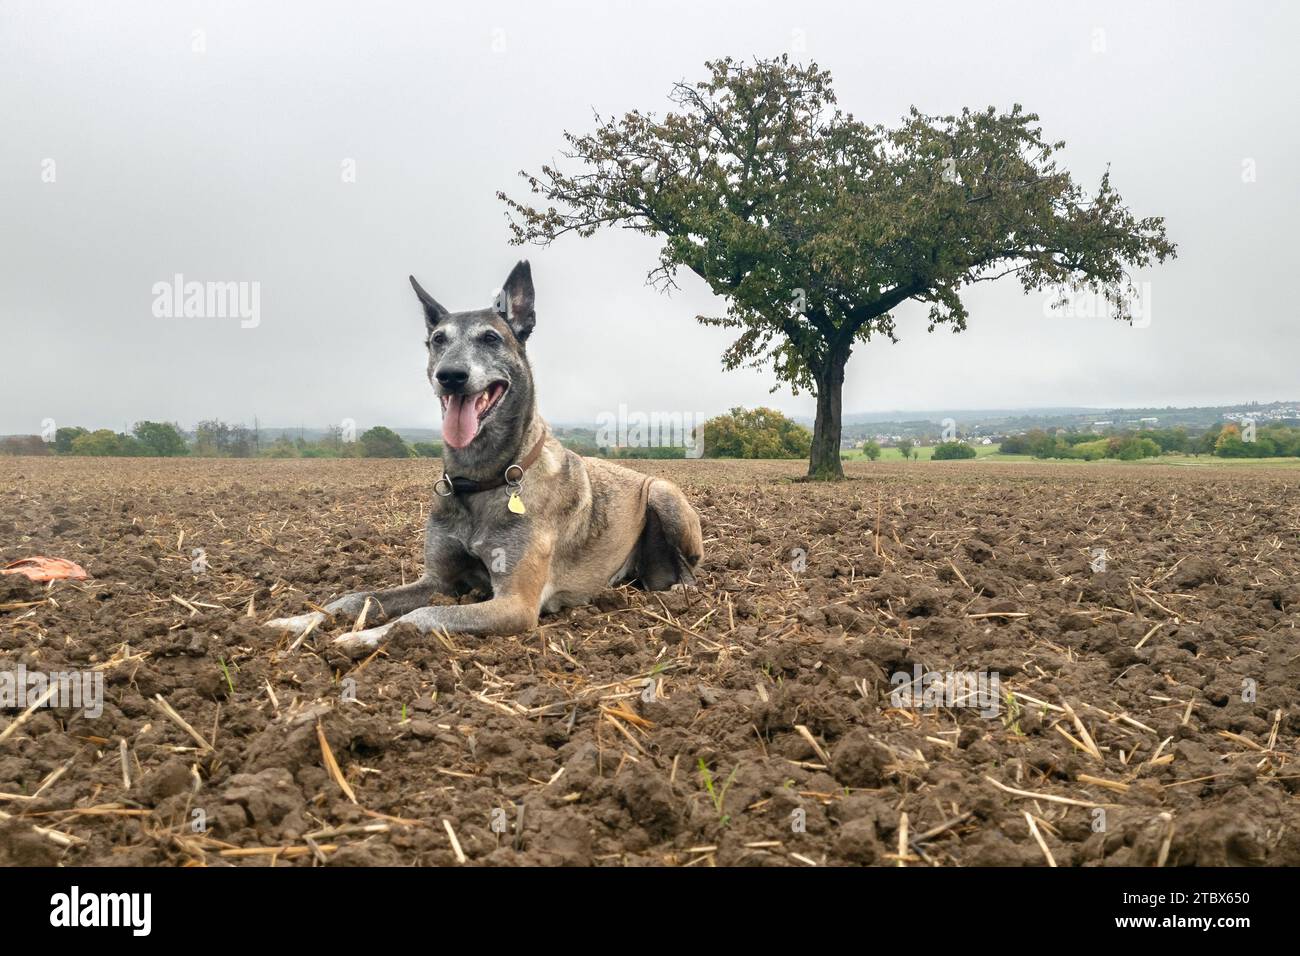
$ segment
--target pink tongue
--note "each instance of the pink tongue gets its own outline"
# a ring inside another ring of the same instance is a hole
[[[443,428],[443,438],[448,444],[457,449],[466,447],[476,436],[478,428],[478,416],[476,406],[477,395],[454,395],[449,397],[444,413]]]

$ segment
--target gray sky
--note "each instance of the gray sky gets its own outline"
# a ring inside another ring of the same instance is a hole
[[[1181,257],[1138,278],[1150,282],[1150,327],[1132,328],[1099,318],[1046,317],[1041,296],[1024,297],[1013,280],[971,289],[969,331],[925,333],[921,307],[900,310],[903,342],[859,349],[848,369],[846,412],[888,409],[1207,404],[1300,397],[1300,327],[1295,323],[1293,222],[1300,207],[1294,42],[1300,22],[1297,4],[1105,3],[535,3],[135,2],[0,2],[0,433],[39,431],[41,420],[120,429],[141,418],[322,425],[349,417],[364,424],[439,425],[438,407],[423,376],[422,321],[408,272],[450,309],[484,307],[518,256],[533,260],[539,324],[530,346],[546,418],[576,423],[619,408],[713,413],[734,405],[772,404],[790,413],[812,414],[811,398],[769,393],[770,374],[720,370],[727,333],[693,321],[722,308],[697,280],[669,298],[644,285],[658,244],[623,233],[564,239],[547,249],[510,247],[499,187],[523,196],[517,174],[558,156],[562,129],[589,130],[592,111],[663,110],[672,81],[702,77],[705,59],[795,52],[834,72],[840,105],[866,121],[895,122],[912,103],[928,113],[1018,102],[1041,115],[1047,138],[1067,140],[1064,164],[1091,188],[1109,161],[1115,185],[1137,215],[1164,215]],[[259,324],[243,329],[238,318],[155,317],[155,285],[180,273],[187,281],[259,283]]]

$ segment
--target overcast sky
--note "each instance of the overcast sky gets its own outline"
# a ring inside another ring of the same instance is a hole
[[[1150,283],[1150,327],[1134,328],[1100,319],[1051,317],[1011,279],[969,291],[970,330],[926,334],[921,306],[900,309],[902,344],[859,348],[848,368],[844,410],[1198,404],[1300,398],[1294,223],[1300,207],[1298,99],[1293,43],[1300,30],[1297,4],[1103,3],[656,3],[176,2],[0,2],[0,433],[37,433],[41,420],[121,429],[144,417],[191,424],[206,416],[284,426],[342,421],[437,426],[440,414],[424,375],[421,313],[405,278],[411,272],[449,309],[485,307],[517,257],[531,258],[537,293],[538,326],[530,344],[544,415],[553,422],[589,422],[606,409],[714,412],[759,403],[810,416],[812,399],[773,393],[769,373],[720,370],[728,334],[693,321],[722,307],[689,275],[671,298],[643,284],[658,247],[653,240],[614,232],[525,250],[510,246],[499,188],[523,197],[517,173],[557,157],[563,130],[588,131],[593,111],[664,110],[673,81],[701,78],[705,59],[793,53],[832,71],[841,106],[868,122],[894,122],[912,105],[931,113],[1018,102],[1041,115],[1046,137],[1068,141],[1062,162],[1091,189],[1109,162],[1115,185],[1137,216],[1164,215],[1180,258],[1136,278]],[[258,283],[259,319],[158,317],[155,286],[180,274],[190,281]]]

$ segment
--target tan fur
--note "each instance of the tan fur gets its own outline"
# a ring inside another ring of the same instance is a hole
[[[449,473],[431,504],[425,539],[425,572],[419,581],[386,590],[348,594],[326,605],[327,613],[354,616],[373,604],[388,623],[335,639],[346,651],[368,652],[396,622],[409,623],[423,633],[439,630],[477,634],[512,634],[534,628],[541,613],[583,603],[608,586],[633,578],[652,590],[690,583],[703,549],[699,517],[675,485],[602,460],[581,458],[556,441],[536,412],[532,374],[524,347],[536,320],[530,264],[522,260],[511,271],[501,291],[506,308],[450,313],[410,278],[425,314],[430,382],[445,403],[496,392],[498,402],[480,413],[478,431],[453,443],[444,423],[444,467]],[[458,594],[485,587],[492,589],[491,599],[475,604],[428,606],[433,594]],[[267,622],[271,626],[300,630],[320,624],[325,615],[315,612]],[[514,479],[527,461],[531,461],[517,490],[526,512],[518,515],[506,506],[512,491],[500,485],[503,478]],[[541,441],[543,450],[534,462],[530,453]]]

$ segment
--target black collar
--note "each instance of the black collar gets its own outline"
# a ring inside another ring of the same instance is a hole
[[[517,484],[522,480],[524,472],[539,458],[549,434],[544,430],[536,443],[525,458],[521,461],[511,465],[499,476],[491,479],[479,480],[461,476],[453,477],[445,473],[435,484],[435,492],[444,497],[448,497],[455,494],[469,494],[501,487],[510,484]],[[444,492],[439,490],[442,485],[450,490]]]

